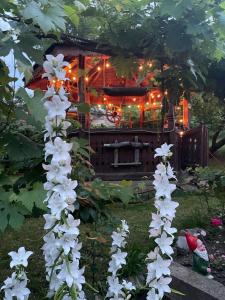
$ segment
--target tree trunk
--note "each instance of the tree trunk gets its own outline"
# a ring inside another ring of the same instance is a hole
[[[218,150],[223,146],[225,145],[225,138],[223,138],[218,141],[217,140],[219,135],[221,131],[222,130],[219,130],[213,135],[212,140],[211,146],[209,150],[211,154],[212,153],[213,154],[214,153]]]

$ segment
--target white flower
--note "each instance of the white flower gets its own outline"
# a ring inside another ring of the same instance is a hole
[[[80,221],[79,219],[75,220],[73,216],[74,215],[69,214],[66,219],[66,223],[65,223],[62,225],[58,226],[58,230],[67,234],[73,235],[77,235],[78,236],[79,234],[79,230],[78,226],[80,225]]]
[[[84,272],[84,268],[80,269],[79,268],[79,264],[78,260],[76,260],[71,263],[67,262],[69,263],[64,262],[61,268],[61,270],[57,276],[59,280],[60,280],[67,283],[68,287],[70,287],[74,284],[75,284],[77,289],[80,291],[82,290],[82,284],[86,282],[85,281],[83,274]]]
[[[158,199],[161,197],[165,197],[169,199],[171,198],[171,196],[172,192],[176,189],[176,185],[170,183],[167,176],[161,176],[156,174],[154,175],[155,181],[154,179],[153,183],[156,189],[156,198]]]
[[[64,209],[68,206],[63,197],[58,193],[53,193],[49,199],[47,207],[51,209],[51,213],[58,221],[61,217],[61,214]]]
[[[111,276],[110,275],[107,279],[109,287],[109,294],[107,294],[107,298],[109,295],[109,297],[113,295],[118,296],[119,296],[119,293],[120,295],[123,287],[123,285],[119,283],[119,281],[118,277]]]
[[[173,255],[173,250],[171,246],[173,242],[173,238],[171,237],[167,237],[167,235],[164,231],[161,236],[155,240],[163,254],[167,254],[169,257],[172,253]]]
[[[156,155],[155,153],[154,157],[170,157],[172,154],[170,150],[170,149],[173,145],[172,144],[168,145],[169,144],[165,143],[159,148],[157,148],[155,149]]]
[[[159,252],[159,247],[155,247],[154,251],[149,252],[147,258],[147,260],[155,260],[157,256],[157,255]]]
[[[64,178],[61,183],[53,187],[52,190],[60,194],[62,198],[63,199],[65,200],[69,198],[69,199],[73,199],[74,202],[76,199],[76,192],[73,190],[75,189],[77,185],[77,181],[74,181],[68,178]]]
[[[146,300],[160,300],[159,296],[160,295],[156,294],[156,290],[154,289],[152,289],[148,291]]]
[[[44,230],[45,229],[51,229],[55,224],[57,220],[53,215],[49,214],[44,214],[43,216],[45,220]]]
[[[120,265],[126,264],[126,262],[125,258],[127,257],[127,253],[125,252],[123,252],[119,249],[118,248],[117,252],[112,255],[112,259],[114,260],[117,267],[122,266]]]
[[[27,267],[28,265],[28,258],[34,253],[30,251],[26,251],[24,247],[20,247],[18,250],[18,252],[9,252],[9,256],[11,256],[12,260],[10,263],[10,267],[13,268],[15,266],[22,266]]]
[[[177,229],[173,227],[171,227],[171,221],[167,220],[166,223],[165,223],[163,228],[165,232],[166,231],[169,235],[173,236],[173,234],[177,232]]]
[[[159,280],[152,283],[150,285],[158,290],[159,298],[160,299],[162,299],[165,293],[170,293],[171,291],[170,287],[169,286],[169,285],[172,280],[172,278],[168,277],[161,277]]]
[[[125,239],[121,234],[120,232],[113,232],[112,235],[112,240],[113,238],[112,245],[112,246],[123,247],[125,246]]]
[[[45,144],[45,158],[49,156],[49,155],[53,155],[53,159],[56,161],[61,161],[62,159],[64,160],[71,159],[69,154],[69,150],[70,152],[72,148],[72,143],[68,143],[64,141],[59,137],[56,137],[54,141],[55,142],[52,142],[50,141]]]
[[[71,172],[72,168],[70,164],[70,161],[65,161],[64,163],[59,161],[55,161],[53,159],[50,165],[43,164],[43,168],[48,171],[47,174],[47,180],[50,181],[54,183],[60,183],[66,180],[68,174]]]
[[[150,228],[153,228],[158,230],[159,229],[164,225],[164,223],[162,219],[161,215],[153,213],[152,214],[152,222],[150,224]]]
[[[171,263],[171,260],[167,259],[168,260],[163,260],[163,259],[158,253],[157,258],[152,264],[154,269],[155,267],[156,274],[156,278],[158,279],[164,275],[170,275],[170,271],[169,267]]]
[[[160,200],[156,201],[156,207],[159,209],[160,213],[163,217],[167,217],[170,221],[171,220],[173,219],[175,215],[176,209],[177,208],[179,204],[176,202],[170,200],[170,199],[166,199],[164,200]]]
[[[65,79],[66,71],[62,68],[68,65],[68,64],[69,63],[64,61],[64,57],[62,54],[58,54],[56,57],[52,55],[46,55],[46,60],[43,65],[44,71],[47,72],[43,74],[42,77],[46,77],[50,80],[53,78],[51,77],[56,77],[60,80],[64,80]]]
[[[57,117],[64,118],[66,117],[66,110],[71,106],[71,102],[67,101],[61,101],[60,97],[58,95],[54,95],[51,100],[52,101],[46,101],[44,105],[45,107],[48,111],[48,116],[49,118],[53,118]]]
[[[130,282],[128,282],[125,280],[122,281],[123,288],[129,291],[135,290],[137,288]]]
[[[127,220],[121,220],[121,225],[123,233],[124,232],[129,233],[129,227],[126,221]]]

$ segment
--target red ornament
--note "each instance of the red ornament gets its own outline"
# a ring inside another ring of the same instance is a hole
[[[197,247],[197,242],[198,238],[195,236],[193,236],[190,232],[186,232],[188,233],[185,233],[185,235],[189,249],[192,251],[194,251]]]

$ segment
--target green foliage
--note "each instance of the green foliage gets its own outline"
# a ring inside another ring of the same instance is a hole
[[[22,11],[22,15],[26,21],[26,19],[32,19],[33,23],[38,25],[45,34],[49,32],[50,31],[58,31],[65,30],[65,20],[64,18],[66,15],[64,11],[63,1],[54,0],[56,1],[54,1],[42,0],[37,3],[36,1],[27,1],[25,5],[25,9]]]
[[[199,194],[205,202],[210,213],[212,209],[210,205],[210,199],[214,198],[218,200],[219,202],[216,209],[216,212],[224,218],[225,214],[225,171],[219,169],[207,167],[204,168],[200,167],[194,170],[194,177],[193,181],[197,186],[199,190]],[[213,209],[215,212],[215,207]]]

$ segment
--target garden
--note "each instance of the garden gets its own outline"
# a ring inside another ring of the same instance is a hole
[[[194,289],[199,291],[201,299],[222,299],[200,286],[200,282],[223,294],[225,290],[225,162],[224,158],[225,132],[225,49],[224,44],[225,2],[221,0],[161,0],[157,1],[109,0],[104,1],[12,0],[0,2],[0,89],[1,93],[0,112],[0,299],[8,300],[47,299],[63,300],[140,299],[154,300],[169,299],[195,299]],[[176,284],[184,275],[173,272],[176,264],[197,281],[195,288]]]

